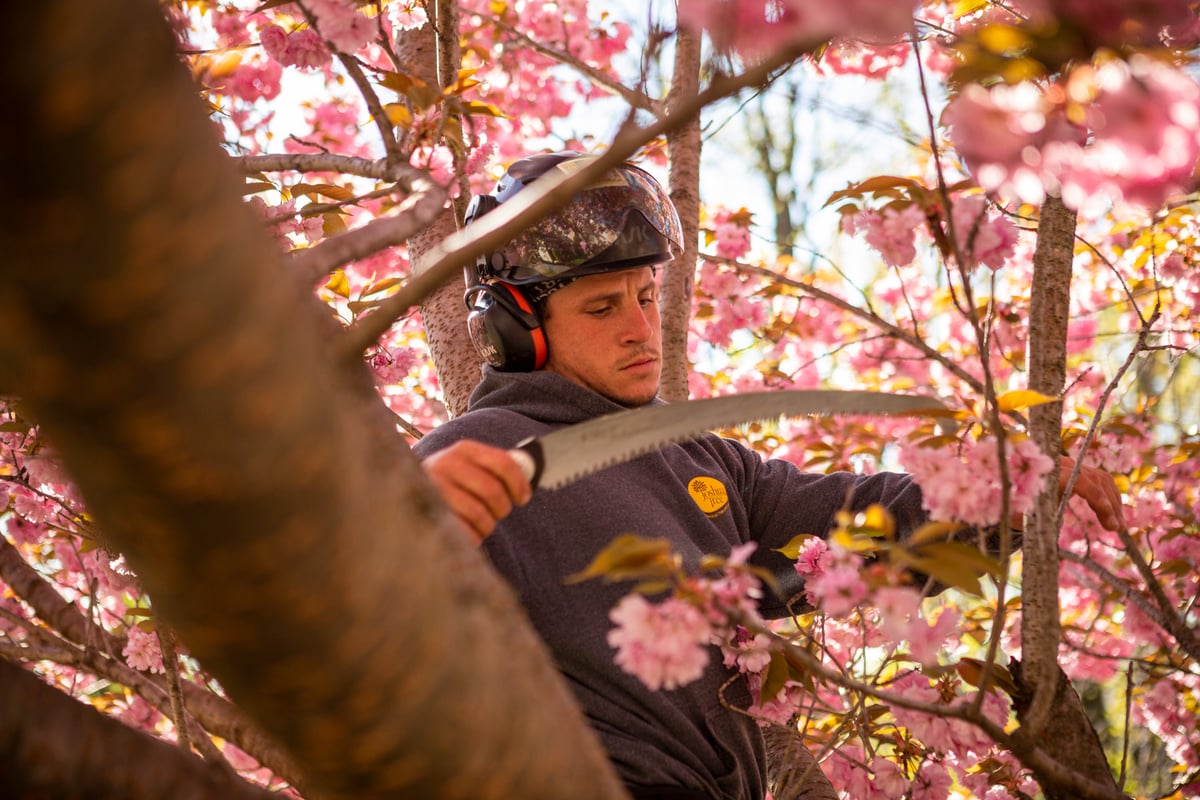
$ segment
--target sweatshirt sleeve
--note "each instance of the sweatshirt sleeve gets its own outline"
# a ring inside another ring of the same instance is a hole
[[[909,475],[889,472],[866,475],[844,472],[826,474],[802,472],[796,465],[782,460],[768,459],[736,443],[730,442],[742,463],[744,479],[742,490],[750,527],[750,537],[758,546],[750,562],[770,571],[777,581],[778,597],[765,597],[760,607],[765,616],[782,616],[788,614],[787,601],[803,590],[803,580],[796,574],[792,561],[777,551],[799,534],[810,534],[825,538],[833,526],[836,513],[842,509],[858,511],[872,504],[882,505],[896,518],[898,536],[905,537],[927,518],[921,504],[920,489]]]

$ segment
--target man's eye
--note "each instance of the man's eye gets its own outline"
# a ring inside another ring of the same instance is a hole
[[[607,306],[597,308],[589,309],[585,312],[589,315],[598,317],[607,314],[611,309],[611,307]]]

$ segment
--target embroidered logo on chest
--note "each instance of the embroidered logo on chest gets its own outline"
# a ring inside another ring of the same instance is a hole
[[[687,486],[689,494],[700,510],[710,518],[716,517],[723,513],[728,507],[728,493],[722,482],[714,478],[706,476],[699,476],[692,479]]]

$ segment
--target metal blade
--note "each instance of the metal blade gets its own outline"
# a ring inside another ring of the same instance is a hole
[[[935,398],[864,391],[811,390],[780,390],[724,396],[672,404],[645,406],[600,417],[520,442],[511,453],[522,465],[535,488],[556,488],[592,473],[715,428],[788,417],[814,415],[935,416],[941,429],[952,433],[956,426],[950,411]]]

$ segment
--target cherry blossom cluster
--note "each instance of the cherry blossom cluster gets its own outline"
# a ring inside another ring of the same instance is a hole
[[[698,678],[720,650],[723,666],[746,679],[754,700],[749,710],[765,724],[789,725],[802,715],[841,719],[841,725],[855,726],[853,708],[862,701],[861,690],[839,682],[836,675],[866,677],[865,658],[872,652],[892,666],[881,673],[875,668],[875,695],[886,703],[893,696],[887,718],[876,715],[880,731],[891,725],[891,738],[866,727],[859,735],[879,738],[876,752],[870,759],[855,745],[845,745],[830,753],[822,765],[836,787],[854,798],[891,798],[911,791],[914,797],[944,797],[951,783],[974,785],[982,798],[1018,797],[1032,785],[1029,777],[974,724],[939,713],[939,709],[972,705],[978,696],[941,667],[962,633],[962,616],[953,604],[927,602],[893,570],[877,571],[875,589],[864,579],[862,555],[839,543],[837,532],[831,541],[805,536],[797,551],[795,570],[804,578],[807,603],[821,610],[791,619],[787,626],[767,626],[755,609],[763,591],[757,577],[745,565],[754,544],[734,548],[720,577],[677,576],[674,592],[655,603],[635,591],[622,599],[609,615],[615,625],[607,637],[619,666],[653,689],[670,691]],[[794,647],[805,647],[806,640],[819,642],[826,673],[808,673],[817,683],[807,683],[798,671]],[[990,691],[980,699],[982,713],[999,727],[1007,722],[1012,709],[1005,695]],[[781,682],[768,676],[774,662],[788,664],[789,676]]]
[[[923,506],[934,518],[959,521],[976,526],[996,525],[1002,520],[1003,481],[999,464],[999,446],[995,440],[967,440],[952,448],[936,448],[910,444],[901,445],[901,462],[922,489]],[[1022,514],[1031,510],[1054,463],[1030,438],[1019,438],[1005,442],[1009,488],[1008,500],[1010,513]]]

